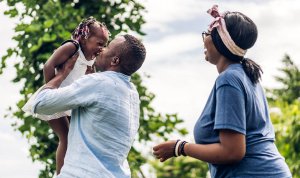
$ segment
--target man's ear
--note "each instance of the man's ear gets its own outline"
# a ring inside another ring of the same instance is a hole
[[[120,61],[119,57],[115,56],[115,58],[114,56],[111,62],[111,65],[114,66],[119,65]]]

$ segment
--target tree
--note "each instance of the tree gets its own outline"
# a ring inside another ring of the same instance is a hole
[[[168,140],[168,135],[172,133],[176,133],[180,135],[185,135],[188,133],[186,129],[182,128],[178,128],[178,124],[182,123],[184,121],[178,118],[177,114],[165,114],[157,113],[151,105],[151,103],[155,97],[154,93],[149,92],[146,87],[142,85],[142,81],[140,75],[134,75],[132,78],[133,83],[135,84],[140,95],[141,104],[140,109],[141,114],[140,119],[140,124],[138,140],[141,145],[147,145],[147,142],[151,142],[154,140],[154,136],[164,140]],[[136,147],[132,147],[131,152],[130,151],[128,160],[131,167],[132,173],[132,177],[145,177],[141,169],[141,165],[147,162],[151,165],[151,160],[152,156],[150,154],[142,156],[140,151]]]
[[[300,127],[300,101],[295,100],[294,102],[290,104],[286,102],[278,101],[272,104],[274,108],[275,106],[278,112],[271,112],[272,121],[274,125],[276,137],[276,142],[275,142],[277,146],[279,151],[285,159],[291,171],[294,178],[300,178],[300,131],[299,133]]]
[[[267,92],[272,96],[268,98],[268,99],[273,101],[279,99],[285,102],[292,103],[296,98],[297,100],[300,96],[300,71],[299,69],[291,59],[289,55],[286,54],[282,60],[283,66],[283,67],[279,69],[284,75],[282,76],[275,76],[276,81],[280,82],[283,86],[282,88],[272,89]]]
[[[141,27],[145,22],[143,15],[145,12],[145,7],[136,0],[121,0],[117,1],[99,0],[93,0],[89,1],[77,0],[5,0],[10,9],[4,13],[12,18],[18,18],[19,21],[15,28],[15,35],[13,38],[17,43],[17,47],[7,49],[7,54],[3,56],[0,65],[0,75],[9,59],[15,57],[19,57],[21,62],[15,64],[17,74],[13,82],[17,83],[24,80],[24,86],[19,93],[24,97],[17,104],[18,110],[10,110],[10,114],[6,117],[16,120],[14,127],[28,139],[30,146],[30,155],[33,161],[39,161],[45,166],[40,172],[39,176],[44,178],[53,176],[55,172],[55,152],[58,140],[53,132],[45,122],[24,114],[21,109],[32,93],[38,89],[43,83],[43,76],[42,71],[43,65],[50,56],[54,50],[60,46],[61,42],[70,38],[71,33],[83,18],[92,16],[100,21],[105,23],[112,34],[112,39],[117,34],[121,32],[134,32],[140,35],[146,35],[141,31]],[[141,125],[137,139],[141,145],[149,141],[155,136],[166,138],[169,133],[176,132],[183,134],[187,133],[185,129],[180,129],[175,126],[183,121],[178,118],[176,114],[162,114],[155,111],[151,104],[155,96],[154,94],[148,91],[142,83],[141,75],[135,74],[132,79],[136,86],[140,95],[141,102],[140,111],[140,121]],[[137,147],[133,147],[129,155],[129,161],[131,168],[133,177],[143,177],[144,175],[140,167],[148,161],[147,157],[141,154],[141,150]],[[16,5],[23,7],[18,9]]]
[[[299,69],[291,59],[288,55],[285,55],[282,61],[283,67],[279,69],[285,75],[281,76],[275,76],[275,79],[282,84],[282,88],[272,89],[267,89],[269,97],[268,99],[271,109],[271,118],[274,125],[276,137],[276,144],[280,153],[284,156],[287,163],[293,175],[293,177],[300,178],[300,131],[300,99],[299,101],[300,93],[300,73]]]

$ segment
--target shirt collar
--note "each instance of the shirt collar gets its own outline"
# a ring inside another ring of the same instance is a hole
[[[113,71],[104,71],[104,73],[106,73],[110,75],[117,75],[118,77],[123,79],[124,80],[129,82],[131,79],[131,77],[122,73]]]
[[[234,64],[230,64],[227,69],[232,68],[241,68],[243,66],[239,63],[232,63]]]

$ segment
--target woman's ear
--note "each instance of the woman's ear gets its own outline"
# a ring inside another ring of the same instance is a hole
[[[119,65],[120,61],[119,57],[115,56],[115,58],[114,56],[111,62],[111,65],[114,66]]]

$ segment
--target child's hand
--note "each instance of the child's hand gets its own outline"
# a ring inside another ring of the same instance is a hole
[[[76,53],[64,63],[60,66],[57,69],[57,75],[62,75],[67,76],[74,67],[76,61],[79,55],[78,51],[77,53]]]

